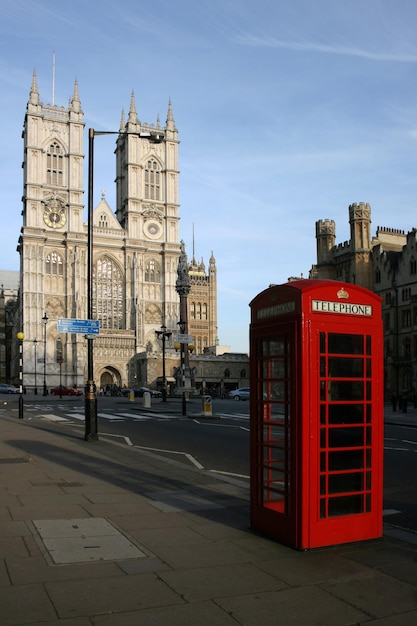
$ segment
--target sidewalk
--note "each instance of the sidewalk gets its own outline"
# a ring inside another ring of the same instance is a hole
[[[417,624],[417,536],[410,533],[398,534],[387,525],[384,539],[304,552],[300,552],[253,533],[249,527],[249,494],[246,483],[221,479],[217,475],[101,438],[97,443],[84,443],[83,433],[47,425],[41,427],[9,415],[0,420],[0,625],[65,626],[292,626],[366,624],[374,626],[404,626]],[[417,418],[411,409],[406,419]],[[399,413],[389,419],[405,418]]]

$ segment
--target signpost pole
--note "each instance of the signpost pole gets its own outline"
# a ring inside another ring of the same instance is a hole
[[[93,316],[93,258],[92,254],[93,238],[93,178],[94,168],[93,164],[94,156],[94,129],[89,128],[89,149],[88,172],[88,217],[87,258],[87,317],[91,320]],[[91,336],[87,338],[87,380],[85,388],[85,441],[98,441],[97,406],[96,386],[94,381],[93,362],[93,351],[94,341]]]

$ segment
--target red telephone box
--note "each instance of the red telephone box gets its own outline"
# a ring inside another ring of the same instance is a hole
[[[251,301],[250,349],[251,408],[251,527],[293,547],[306,549],[382,537],[383,468],[383,340],[380,296],[355,285],[329,280],[300,280],[268,288]]]

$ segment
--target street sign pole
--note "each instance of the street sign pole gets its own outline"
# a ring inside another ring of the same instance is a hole
[[[89,149],[88,172],[88,217],[87,240],[87,317],[91,320],[93,311],[93,190],[94,158],[94,139],[95,131],[91,127],[89,130]],[[97,402],[96,385],[94,381],[93,362],[93,351],[94,343],[93,339],[87,338],[87,380],[85,388],[85,441],[98,441]]]

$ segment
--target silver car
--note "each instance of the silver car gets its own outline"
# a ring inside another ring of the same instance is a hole
[[[238,388],[240,389],[236,389],[229,392],[229,397],[236,401],[249,399],[250,397],[250,388]]]
[[[0,393],[13,394],[19,393],[19,389],[16,387],[12,385],[4,384],[0,384]]]

